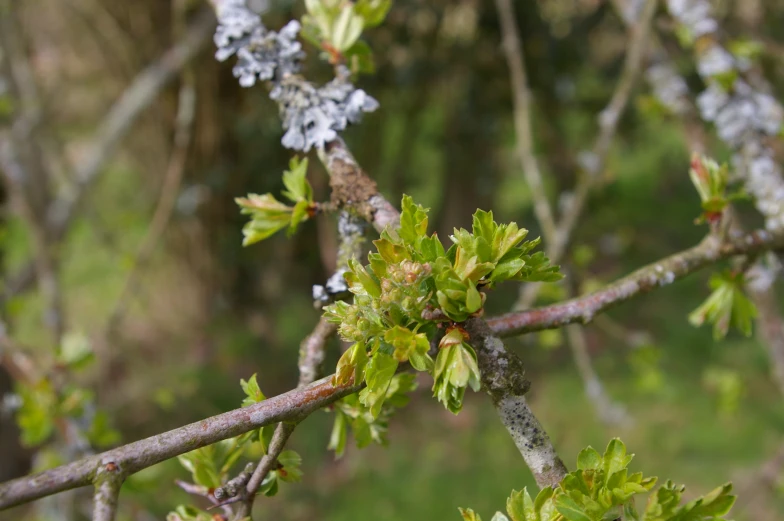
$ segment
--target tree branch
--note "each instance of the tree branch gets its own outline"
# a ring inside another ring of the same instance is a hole
[[[528,405],[524,396],[531,385],[525,378],[525,370],[522,362],[518,356],[506,348],[501,340],[495,336],[485,321],[476,318],[466,321],[466,329],[470,336],[470,342],[476,349],[483,389],[490,395],[500,418],[531,471],[539,487],[556,486],[568,472],[565,465],[558,456],[546,432]]]
[[[124,480],[124,476],[121,468],[116,464],[112,462],[108,462],[100,467],[96,472],[95,485],[95,490],[93,504],[93,521],[114,521],[118,504],[118,499],[121,487]]]
[[[557,328],[574,323],[589,323],[598,314],[638,295],[669,284],[718,261],[737,255],[757,253],[784,248],[784,235],[775,235],[767,231],[761,230],[734,237],[722,244],[713,236],[708,236],[697,246],[676,254],[644,267],[594,293],[549,306],[512,313],[489,319],[488,322],[493,332],[502,337],[512,336],[524,333]]]
[[[298,423],[281,422],[277,427],[269,446],[267,454],[262,457],[250,478],[247,484],[244,496],[236,512],[235,519],[240,520],[250,516],[252,512],[252,507],[258,490],[262,482],[269,472],[274,469],[278,458]]]
[[[264,426],[286,421],[298,421],[315,411],[343,397],[358,391],[360,386],[349,386],[333,387],[330,376],[303,388],[290,391],[250,406],[234,410],[215,416],[96,455],[29,476],[0,484],[0,510],[8,508],[60,492],[88,485],[95,480],[98,468],[106,462],[112,462],[120,467],[127,476],[160,462],[225,439],[233,437]]]
[[[315,380],[321,371],[321,367],[325,357],[325,344],[328,338],[336,332],[337,326],[329,322],[322,316],[313,331],[301,342],[300,347],[298,366],[300,375],[298,387],[300,388],[309,384]]]

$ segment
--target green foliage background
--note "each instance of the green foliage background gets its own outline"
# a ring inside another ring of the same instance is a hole
[[[65,244],[62,269],[68,328],[92,339],[97,362],[77,375],[128,442],[238,406],[243,396],[238,381],[256,372],[264,395],[271,396],[295,386],[298,343],[319,317],[310,300],[310,285],[324,282],[334,264],[334,218],[322,217],[303,223],[294,238],[278,234],[258,246],[242,249],[242,217],[233,200],[248,193],[280,192],[290,155],[282,149],[276,109],[261,88],[240,90],[227,64],[216,64],[208,48],[194,64],[198,98],[196,126],[178,211],[141,282],[120,328],[107,338],[104,328],[152,215],[168,155],[176,88],[172,88],[145,117],[109,165]],[[767,356],[760,342],[734,334],[716,343],[709,328],[693,329],[686,317],[707,295],[707,271],[612,310],[607,320],[586,327],[590,352],[610,395],[625,406],[635,422],[630,428],[606,427],[595,416],[561,335],[545,332],[510,341],[526,362],[532,384],[531,403],[567,463],[586,445],[604,447],[611,436],[621,436],[636,457],[631,468],[687,485],[687,499],[732,479],[740,496],[734,518],[774,521],[784,508],[781,486],[753,487],[760,466],[779,448],[784,430],[784,401],[771,379]],[[405,192],[430,210],[431,227],[445,239],[455,227],[469,227],[475,208],[493,209],[499,222],[514,220],[537,236],[530,199],[515,152],[509,85],[492,2],[396,1],[385,24],[367,33],[378,71],[359,85],[381,101],[381,109],[344,135],[358,159],[392,202]],[[278,496],[258,500],[259,519],[458,519],[457,506],[468,506],[485,515],[500,508],[511,490],[535,486],[518,453],[485,397],[468,392],[461,415],[452,416],[430,397],[430,381],[423,381],[412,402],[390,421],[390,447],[349,448],[338,462],[326,451],[332,416],[317,413],[296,430],[290,446],[303,456],[303,482],[282,487]],[[688,178],[688,153],[680,124],[657,109],[643,85],[620,126],[603,187],[594,194],[574,236],[565,283],[586,291],[658,258],[695,244],[707,229],[692,224],[701,204]],[[560,1],[516,2],[534,98],[534,131],[551,201],[574,184],[579,151],[589,148],[597,132],[596,116],[609,98],[623,58],[625,32],[608,4]],[[170,22],[161,0],[103,3],[75,0],[76,12],[54,0],[29,0],[23,12],[34,52],[58,52],[55,67],[39,67],[44,92],[52,101],[60,91],[72,102],[53,104],[51,132],[61,138],[84,139],[133,73],[168,47]],[[133,476],[123,488],[120,519],[158,519],[187,497],[172,482],[188,475],[174,460]],[[34,291],[6,303],[13,336],[45,360],[51,349],[41,323],[42,303]],[[781,2],[764,2],[765,16],[752,26],[730,6],[721,13],[731,36],[754,34],[773,39],[784,18]],[[5,214],[0,237],[4,272],[13,273],[30,254],[29,237],[19,220]],[[493,294],[487,313],[506,312],[515,300],[516,288],[510,283]],[[269,27],[279,27],[303,6],[281,2],[264,18]],[[765,54],[761,61],[779,94],[784,86],[780,55]],[[307,168],[317,201],[327,198],[327,177],[315,160]],[[688,55],[679,54],[678,64],[694,90],[701,88]],[[117,27],[79,31],[80,25],[108,14]],[[746,223],[759,224],[747,205],[739,205]],[[309,75],[330,75],[313,57]],[[711,138],[712,155],[726,160],[726,152]],[[337,360],[337,342],[332,342],[328,371]],[[540,303],[562,297],[555,288]],[[111,41],[113,54],[95,43]],[[46,27],[46,38],[31,28]],[[37,465],[54,463],[42,456]]]

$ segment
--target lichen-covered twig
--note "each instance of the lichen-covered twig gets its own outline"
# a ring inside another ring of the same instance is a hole
[[[335,272],[329,278],[324,285],[314,285],[312,292],[315,307],[321,307],[330,303],[333,299],[348,295],[348,286],[343,276],[348,269],[348,263],[351,258],[361,259],[363,251],[368,224],[364,219],[347,210],[341,210],[338,219],[338,231],[339,243],[337,255]]]
[[[754,196],[756,208],[764,216],[767,228],[774,232],[784,229],[784,176],[766,139],[780,133],[784,119],[784,110],[781,105],[770,93],[770,89],[765,80],[754,72],[747,62],[734,56],[723,45],[718,22],[713,15],[713,7],[708,0],[666,0],[670,13],[695,42],[694,47],[698,73],[708,86],[697,98],[697,106],[704,121],[714,123],[718,137],[735,151],[735,167],[740,173],[747,191]]]
[[[482,319],[471,319],[465,324],[472,343],[476,348],[483,388],[491,397],[501,419],[540,487],[556,486],[567,473],[566,467],[557,454],[546,432],[526,402],[525,395],[531,384],[526,380],[523,364],[517,355],[506,349],[503,343]]]
[[[95,487],[93,506],[93,521],[113,521],[117,510],[119,493],[124,479],[123,472],[119,465],[111,461],[108,461],[97,469],[94,481]]]
[[[494,333],[503,337],[547,329],[554,329],[569,324],[578,323],[587,324],[598,314],[636,296],[671,283],[709,265],[736,255],[746,255],[784,248],[784,235],[776,235],[764,230],[760,230],[738,236],[730,237],[727,242],[721,243],[715,236],[708,236],[697,246],[673,255],[639,269],[631,274],[616,281],[593,293],[553,305],[512,313],[489,319],[488,322]]]

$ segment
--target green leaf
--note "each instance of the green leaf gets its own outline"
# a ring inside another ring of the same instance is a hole
[[[292,236],[295,232],[300,223],[306,221],[309,217],[309,210],[311,206],[307,201],[303,200],[296,203],[293,209],[290,220],[290,224],[287,232],[287,236]]]
[[[258,490],[268,497],[271,497],[276,495],[279,489],[279,484],[278,473],[275,471],[270,471],[265,477],[262,482]]]
[[[603,457],[603,470],[606,477],[612,476],[614,473],[626,468],[631,460],[633,459],[633,455],[627,455],[625,446],[619,438],[614,438],[609,443]]]
[[[213,521],[212,515],[206,512],[189,505],[180,505],[176,507],[175,511],[171,512],[167,515],[167,521]]]
[[[506,509],[512,521],[536,521],[536,512],[534,504],[526,488],[522,489],[524,490],[518,491],[513,490],[510,496],[507,500]]]
[[[427,214],[428,210],[419,205],[415,204],[410,196],[404,195],[402,199],[401,206],[400,226],[398,230],[398,234],[403,241],[408,244],[414,246],[418,240],[425,237],[427,230],[428,221]]]
[[[328,446],[328,450],[333,450],[337,459],[341,458],[344,454],[347,440],[347,434],[348,428],[347,423],[347,419],[344,413],[339,410],[336,410],[333,426]]]
[[[678,510],[675,517],[679,521],[701,521],[705,520],[716,519],[728,513],[735,501],[736,497],[729,494],[733,488],[730,482],[715,489],[709,493],[690,502]]]
[[[353,258],[348,260],[348,265],[351,271],[357,278],[359,282],[367,293],[369,295],[374,298],[379,298],[381,295],[381,288],[377,280],[366,270],[364,266]]]
[[[392,0],[358,0],[355,5],[356,12],[363,18],[365,27],[371,28],[380,25],[384,20],[388,12],[392,5]]]
[[[387,238],[383,238],[373,241],[373,243],[376,247],[379,254],[383,260],[390,264],[398,264],[404,260],[411,259],[405,247],[394,243]]]
[[[364,20],[354,12],[354,6],[351,4],[344,4],[340,13],[334,21],[329,38],[333,47],[341,53],[353,46],[361,34],[364,26]]]
[[[234,200],[241,208],[241,213],[251,215],[251,219],[243,228],[243,247],[267,238],[291,223],[291,216],[294,209],[278,201],[270,194],[259,195],[250,193],[247,198],[238,198]]]
[[[355,343],[343,353],[337,364],[335,375],[333,378],[333,385],[338,386],[346,385],[352,381],[355,385],[361,383],[365,378],[366,366],[367,368],[369,360],[365,345],[360,343]]]
[[[714,339],[718,340],[725,337],[731,325],[747,336],[752,333],[753,321],[757,313],[756,307],[745,295],[743,289],[744,279],[742,274],[737,274],[726,269],[724,272],[712,275],[710,285],[713,291],[703,303],[688,316],[691,324],[698,327],[707,322],[713,324]]]
[[[262,401],[266,399],[257,382],[257,376],[255,372],[247,381],[241,378],[240,383],[241,387],[246,396],[242,403],[242,407],[254,404]]]
[[[363,389],[359,396],[361,403],[370,409],[373,418],[377,418],[386,397],[387,390],[398,366],[398,361],[391,356],[379,351],[374,354],[367,365],[365,376],[367,387]]]
[[[569,521],[597,521],[586,514],[578,503],[573,500],[569,495],[558,495],[555,499],[555,504],[557,511]]]
[[[420,360],[426,356],[429,349],[429,343],[427,337],[424,333],[415,333],[408,329],[401,326],[396,326],[386,331],[384,338],[385,341],[394,347],[393,357],[400,362],[408,361],[412,355],[420,357]]]
[[[578,456],[577,463],[577,468],[583,470],[600,468],[602,461],[602,457],[596,450],[589,446],[581,451]]]
[[[440,257],[445,257],[445,251],[443,245],[435,233],[431,237],[423,237],[420,244],[420,252],[422,262],[435,262]]]
[[[91,343],[88,337],[82,333],[68,332],[63,337],[62,344],[58,354],[58,360],[65,365],[75,370],[82,369],[89,365],[94,359],[94,355]]]
[[[461,515],[465,521],[481,521],[481,516],[473,511],[472,509],[464,509],[459,507],[458,509]]]
[[[376,68],[371,49],[367,43],[359,39],[348,49],[343,53],[352,74],[375,74]]]
[[[283,182],[286,189],[281,193],[291,201],[295,203],[302,202],[313,203],[313,191],[311,186],[306,177],[308,166],[308,159],[305,158],[300,161],[298,157],[294,157],[290,160],[289,169],[283,172]]]
[[[474,391],[478,391],[480,387],[480,375],[476,360],[476,355],[471,347],[463,342],[463,336],[458,329],[454,328],[442,338],[433,371],[434,384],[433,386],[434,396],[452,412],[456,414],[461,410],[465,388],[470,385]]]
[[[301,481],[302,477],[301,465],[302,459],[298,453],[292,450],[283,450],[278,457],[278,462],[282,467],[277,470],[278,476],[282,481],[291,483]]]

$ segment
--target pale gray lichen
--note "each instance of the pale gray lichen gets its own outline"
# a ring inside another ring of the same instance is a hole
[[[234,76],[238,78],[241,85],[245,87],[253,86],[259,80],[274,80],[299,71],[301,62],[305,55],[300,44],[296,39],[301,25],[296,21],[291,21],[278,32],[266,30],[261,21],[260,16],[248,9],[242,0],[231,0],[223,4],[218,12],[218,24],[214,38],[217,48],[215,58],[222,62],[235,54],[239,60],[233,69]]]
[[[725,92],[723,88],[716,84],[710,84],[708,88],[697,97],[697,104],[703,119],[714,123],[720,138],[732,146],[737,147],[750,140],[755,140],[759,138],[758,134],[775,135],[780,132],[784,118],[784,112],[776,100],[768,94],[757,91],[741,80],[737,80],[734,84],[732,94]]]
[[[285,132],[281,143],[287,148],[306,152],[315,147],[320,148],[337,137],[337,132],[344,130],[351,123],[359,123],[363,113],[375,111],[379,103],[364,91],[356,88],[348,79],[350,75],[345,67],[340,67],[336,78],[324,86],[317,87],[296,75],[299,71],[305,54],[296,38],[301,26],[297,21],[291,21],[278,32],[266,30],[259,15],[248,9],[244,0],[224,0],[218,4],[218,25],[214,38],[217,48],[216,59],[223,61],[235,55],[239,58],[232,72],[242,86],[251,87],[259,81],[272,81],[270,97],[278,102]]]
[[[736,69],[737,65],[735,60],[731,54],[718,44],[713,44],[700,55],[697,65],[699,74],[703,77],[711,77],[729,73]]]
[[[345,129],[349,123],[360,122],[362,113],[375,111],[379,106],[377,101],[362,90],[356,88],[343,77],[338,77],[322,87],[318,87],[298,77],[289,77],[275,85],[270,93],[270,97],[278,102],[283,123],[283,128],[287,130],[282,139],[282,143],[285,147],[297,150],[309,151],[313,147],[320,148],[337,137],[337,132]]]
[[[674,114],[679,115],[686,113],[689,106],[687,100],[689,91],[688,86],[685,81],[673,68],[669,63],[661,62],[653,65],[646,70],[646,77],[652,88],[655,96],[664,107]]]
[[[717,31],[719,27],[718,23],[711,15],[712,8],[708,0],[668,0],[668,7],[671,14],[682,24],[689,30],[693,38],[698,38],[704,35]]]

